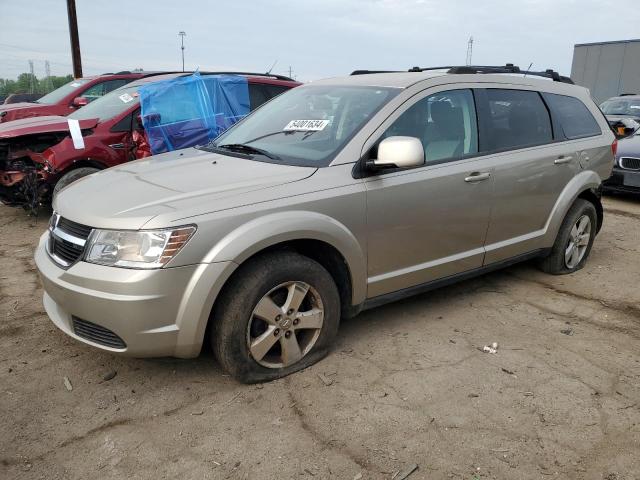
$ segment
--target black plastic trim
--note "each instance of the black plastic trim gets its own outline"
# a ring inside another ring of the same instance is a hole
[[[490,272],[504,268],[521,262],[544,256],[550,252],[551,248],[539,249],[488,265],[421,284],[371,298],[366,300],[363,305],[362,310],[366,310],[409,297],[423,293],[446,286]]]

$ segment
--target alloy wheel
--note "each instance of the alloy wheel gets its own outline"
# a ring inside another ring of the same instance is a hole
[[[569,240],[565,250],[565,264],[567,268],[572,269],[578,266],[584,257],[590,241],[591,231],[591,221],[589,215],[582,215],[574,225],[570,232]]]
[[[289,281],[281,284],[271,290],[260,299],[252,312],[247,331],[247,346],[254,360],[261,365],[268,368],[281,368],[290,366],[302,359],[313,347],[321,333],[324,317],[324,310],[321,298],[315,289],[305,282],[297,281]]]

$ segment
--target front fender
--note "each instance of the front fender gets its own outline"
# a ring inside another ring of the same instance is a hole
[[[552,246],[554,243],[561,225],[568,211],[580,194],[587,190],[597,190],[601,185],[601,180],[598,174],[593,171],[587,170],[579,173],[567,184],[557,200],[549,217],[545,227],[544,246]]]
[[[316,212],[302,211],[289,211],[270,214],[254,219],[230,232],[216,243],[204,257],[203,263],[230,262],[239,265],[255,254],[267,248],[284,242],[296,240],[315,240],[324,242],[335,248],[345,260],[350,271],[352,287],[352,304],[359,304],[365,300],[366,292],[366,257],[357,239],[347,227],[333,218]]]

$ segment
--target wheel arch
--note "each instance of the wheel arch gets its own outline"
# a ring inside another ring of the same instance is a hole
[[[316,260],[332,274],[337,284],[341,280],[348,280],[348,291],[344,290],[344,286],[338,285],[343,300],[349,305],[357,305],[363,302],[366,296],[366,256],[357,238],[345,225],[326,215],[315,212],[288,211],[262,216],[238,227],[218,241],[203,259],[205,263],[229,261],[239,265],[262,253],[276,249],[291,249]]]
[[[596,233],[598,233],[603,225],[604,215],[599,189],[588,188],[582,191],[577,197],[588,201],[594,205],[597,214],[597,218]]]
[[[597,232],[601,228],[603,217],[603,209],[599,197],[599,192],[601,188],[601,180],[597,173],[587,170],[579,173],[567,184],[557,200],[547,222],[544,245],[548,246],[553,245],[562,223],[568,211],[578,198],[582,198],[594,204],[598,217],[598,221]]]

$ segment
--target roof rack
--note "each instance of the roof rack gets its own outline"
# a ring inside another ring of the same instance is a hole
[[[570,77],[563,76],[551,69],[540,71],[522,70],[517,66],[508,62],[505,66],[456,66],[434,67],[423,68],[417,67],[412,67],[409,71],[414,72],[418,72],[434,70],[441,70],[446,69],[448,74],[522,74],[525,76],[535,76],[552,79],[554,81],[571,84],[575,84]]]
[[[563,76],[551,69],[543,71],[538,71],[522,70],[513,64],[509,63],[503,66],[447,66],[429,67],[423,68],[415,66],[408,70],[408,72],[419,72],[441,70],[445,70],[449,74],[519,74],[542,77],[551,79],[555,81],[572,84],[574,83],[570,77]],[[398,71],[355,70],[351,75],[358,75],[380,73],[398,73]]]
[[[351,76],[358,75],[372,74],[387,73],[398,73],[401,71],[380,70],[355,70],[350,74]]]
[[[296,81],[289,77],[281,75],[268,73],[239,72],[235,71],[200,71],[199,73],[208,75],[212,74],[225,75],[240,75],[264,77],[287,81]],[[167,74],[182,74],[189,75],[195,73],[192,71],[140,71],[135,72],[127,71],[121,71],[116,73],[109,72],[101,75],[116,75],[138,73],[144,78],[152,76]]]
[[[221,72],[215,71],[211,72],[207,71],[205,72],[199,72],[202,74],[208,74],[231,75],[242,75],[251,76],[264,77],[287,81],[295,81],[295,80],[287,76],[269,73],[240,72],[238,71],[227,71]]]

